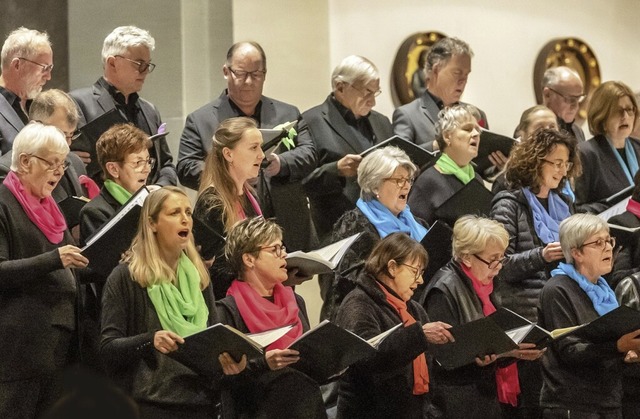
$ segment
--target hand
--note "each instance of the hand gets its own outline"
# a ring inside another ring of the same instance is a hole
[[[488,365],[496,361],[497,357],[497,355],[493,354],[489,355],[485,355],[482,359],[481,357],[477,357],[475,358],[475,362],[479,367],[483,367]]]
[[[362,159],[362,156],[354,154],[347,154],[337,162],[337,167],[340,174],[344,177],[355,177],[357,174],[357,169]]]
[[[448,329],[452,327],[448,324],[443,322],[438,321],[436,322],[427,323],[422,326],[423,331],[428,342],[434,344],[444,344],[448,342],[454,342],[455,340],[451,334]]]
[[[619,338],[616,343],[617,345],[617,350],[622,353],[628,353],[629,351],[633,351],[640,352],[640,329],[631,332],[626,334]]]
[[[505,156],[500,150],[493,152],[488,156],[488,158],[492,165],[496,167],[497,169],[501,171],[505,166],[509,158]]]
[[[153,342],[155,349],[156,349],[164,354],[174,351],[178,349],[178,343],[184,343],[184,339],[178,335],[173,332],[164,330],[159,331],[155,332]]]
[[[244,354],[239,362],[237,362],[226,352],[219,355],[219,361],[222,367],[224,375],[236,375],[242,372],[246,368],[247,364],[247,358]]]
[[[519,343],[519,348],[508,352],[504,354],[499,355],[499,357],[511,357],[523,360],[532,361],[539,359],[546,351],[546,348],[540,350],[536,349],[536,345],[532,343]]]
[[[262,169],[265,175],[271,177],[276,175],[280,172],[281,168],[281,164],[280,159],[278,155],[274,153],[270,153],[266,158],[269,163],[266,168]]]
[[[299,274],[298,268],[292,268],[287,270],[288,279],[282,285],[289,286],[293,286],[298,285],[312,278],[314,275]]]
[[[281,369],[290,365],[298,361],[299,359],[299,352],[291,349],[287,349],[279,350],[277,349],[268,351],[265,356],[268,365],[271,370],[276,370]]]
[[[91,156],[89,152],[81,151],[73,151],[82,161],[85,165],[89,165],[87,164],[91,163]]]
[[[559,242],[553,242],[548,244],[543,248],[542,253],[543,258],[547,263],[559,260],[561,260],[564,256],[562,252],[561,246]]]
[[[640,362],[640,357],[636,351],[632,350],[626,353],[624,360],[625,363],[636,363]]]
[[[62,263],[64,268],[83,268],[87,266],[89,262],[87,258],[81,254],[81,249],[75,246],[71,245],[66,245],[58,248],[60,259]]]

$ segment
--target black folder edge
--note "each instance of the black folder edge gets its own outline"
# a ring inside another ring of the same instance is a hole
[[[391,137],[369,148],[360,153],[361,157],[365,157],[372,152],[380,148],[388,146],[394,146],[403,150],[420,170],[422,172],[434,164],[435,164],[440,156],[440,152],[436,151],[432,152],[401,137],[396,135]]]
[[[459,207],[459,204],[466,203],[468,200],[459,203],[460,197],[469,192],[466,192],[473,188],[478,190],[487,200],[482,200],[481,204],[487,204],[486,208],[478,208],[473,212],[467,214],[481,215],[488,217],[491,209],[491,202],[493,198],[493,194],[481,182],[474,178],[450,197],[435,210],[435,214],[436,218],[445,220],[446,221],[454,221],[450,218],[453,211],[445,211],[446,208],[451,207]],[[455,218],[457,219],[461,216],[466,214],[462,214]]]
[[[472,161],[480,172],[492,166],[488,156],[495,151],[499,151],[507,157],[509,157],[511,150],[518,142],[518,141],[511,137],[496,133],[489,130],[483,129],[480,133],[480,143],[478,149],[478,154]]]
[[[628,197],[632,195],[635,185],[631,185],[618,192],[604,199],[603,202],[611,206],[615,205]]]

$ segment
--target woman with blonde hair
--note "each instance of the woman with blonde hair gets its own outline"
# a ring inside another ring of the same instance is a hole
[[[184,337],[200,331],[216,322],[214,299],[207,270],[195,246],[191,235],[192,221],[191,205],[188,197],[180,188],[169,186],[153,192],[147,197],[143,206],[137,234],[122,263],[109,276],[103,295],[101,352],[108,374],[131,395],[138,404],[142,418],[214,418],[217,396],[216,383],[198,375],[188,368],[170,358],[163,355],[176,350],[184,341]],[[237,373],[243,369],[246,361],[237,364],[224,354],[221,360],[224,373]]]

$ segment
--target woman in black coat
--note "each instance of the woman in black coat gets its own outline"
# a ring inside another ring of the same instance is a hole
[[[416,288],[423,282],[422,273],[428,261],[428,257],[423,247],[404,233],[392,233],[378,243],[367,260],[364,270],[358,278],[355,289],[348,295],[340,307],[336,321],[341,326],[367,340],[402,322],[405,326],[389,335],[380,345],[375,357],[351,366],[340,380],[338,400],[338,418],[423,418],[432,407],[429,398],[430,381],[427,363],[427,343],[442,344],[452,340],[448,324],[441,322],[430,323],[422,306],[411,299]]]

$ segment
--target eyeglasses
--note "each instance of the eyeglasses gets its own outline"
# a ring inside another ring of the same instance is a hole
[[[414,278],[414,282],[418,281],[423,275],[424,273],[424,269],[420,269],[411,265],[405,264],[400,264],[400,265],[408,267],[413,272]]]
[[[253,80],[263,80],[265,76],[267,70],[257,70],[249,72],[250,71],[235,70],[230,67],[227,67],[232,74],[233,74],[235,78],[239,80],[246,81],[247,77],[250,75]]]
[[[570,162],[556,161],[551,161],[544,159],[541,160],[553,166],[554,166],[555,170],[560,171],[564,169],[567,171],[571,170],[574,164],[574,163]]]
[[[508,259],[507,255],[499,259],[491,261],[487,261],[482,258],[476,254],[473,254],[474,257],[482,262],[487,265],[488,269],[492,270],[496,269],[499,265],[504,265],[504,264]]]
[[[69,161],[65,160],[60,163],[56,164],[49,161],[48,160],[34,154],[29,154],[30,157],[34,157],[41,161],[47,165],[47,169],[45,169],[49,172],[53,172],[59,170],[57,169],[62,169],[62,171],[64,171],[68,168],[70,164]]]
[[[271,250],[272,253],[277,257],[282,257],[284,251],[285,253],[286,251],[286,246],[282,244],[276,244],[276,245],[261,247],[255,250],[261,251],[264,250]]]
[[[141,172],[148,166],[150,170],[154,168],[156,162],[156,158],[151,157],[146,160],[142,159],[134,162],[130,162],[124,161],[123,163],[129,164],[133,168],[135,172]]]
[[[139,73],[143,73],[148,70],[148,74],[149,73],[153,72],[156,66],[157,65],[150,62],[140,61],[136,61],[125,57],[120,55],[115,55],[115,57],[121,58],[126,60],[134,64],[138,67],[138,71]]]
[[[385,181],[389,181],[394,182],[397,186],[399,188],[403,188],[407,183],[411,186],[414,182],[414,178],[406,178],[402,177],[398,178],[390,177],[386,178],[382,179]]]
[[[361,89],[352,84],[350,84],[351,87],[360,93],[361,97],[366,100],[374,98],[379,96],[382,92],[382,90],[373,91],[365,87],[364,91]]]
[[[29,59],[22,57],[18,57],[18,59],[26,61],[38,66],[42,67],[41,68],[42,73],[46,73],[52,71],[54,67],[54,64],[45,64],[39,63]]]
[[[627,114],[631,117],[635,116],[635,115],[637,111],[635,108],[629,107],[631,108],[618,108],[617,111],[618,116],[622,118],[623,117]]]
[[[71,132],[62,131],[64,134],[67,140],[69,140],[72,142],[81,136],[82,134],[81,132],[76,130],[77,131]]]
[[[578,247],[580,248],[593,245],[596,249],[601,249],[599,250],[604,251],[606,247],[606,244],[609,244],[613,249],[615,246],[616,242],[615,237],[610,237],[606,239],[600,238],[594,241],[582,244],[582,245]]]
[[[571,105],[578,104],[582,103],[586,97],[585,93],[577,96],[571,95],[566,95],[548,86],[547,86],[549,89],[558,95],[562,97],[565,102],[566,103]]]

